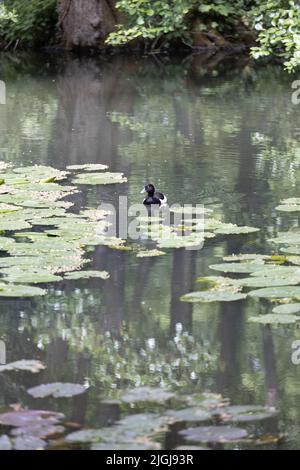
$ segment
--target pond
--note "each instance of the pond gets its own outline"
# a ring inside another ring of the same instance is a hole
[[[128,204],[141,202],[140,189],[150,181],[167,194],[169,203],[212,205],[224,222],[259,228],[259,232],[230,236],[222,235],[205,241],[202,250],[168,249],[164,256],[139,258],[134,250],[126,251],[103,246],[95,247],[86,269],[108,271],[109,279],[78,279],[46,284],[47,295],[30,299],[0,299],[0,351],[2,362],[9,363],[23,359],[39,360],[47,367],[35,374],[25,371],[0,372],[0,409],[4,412],[20,407],[64,413],[68,431],[63,434],[55,431],[48,444],[54,448],[87,448],[92,440],[95,448],[115,448],[113,442],[125,448],[138,448],[136,444],[171,449],[187,445],[182,430],[190,424],[188,418],[167,424],[160,420],[172,411],[195,405],[192,399],[183,405],[182,396],[192,397],[209,392],[205,399],[215,401],[219,412],[198,421],[206,426],[219,423],[220,405],[226,404],[219,395],[234,405],[257,405],[279,410],[266,419],[239,424],[251,438],[227,444],[207,443],[204,437],[188,440],[191,445],[232,448],[297,449],[300,437],[300,366],[293,358],[296,341],[300,339],[299,323],[283,324],[264,324],[249,322],[249,318],[271,313],[274,306],[269,300],[252,298],[231,302],[194,303],[182,302],[179,297],[199,288],[196,278],[217,275],[208,266],[222,262],[222,257],[240,253],[270,254],[279,250],[267,240],[299,224],[298,213],[275,211],[281,200],[299,195],[300,167],[300,109],[291,100],[293,78],[275,66],[254,67],[247,58],[194,56],[177,59],[118,57],[100,59],[27,55],[1,56],[0,80],[5,83],[6,100],[0,107],[0,160],[19,166],[38,164],[64,170],[69,165],[106,164],[111,171],[124,173],[128,182],[114,185],[82,186],[79,193],[72,195],[75,210],[87,207],[97,208],[101,202],[117,204],[119,195],[128,196]],[[27,393],[28,388],[56,382],[82,384],[87,392],[68,398],[34,398]],[[141,439],[121,443],[122,425],[115,424],[110,439],[99,436],[69,439],[62,437],[79,430],[107,428],[122,419],[128,420],[122,426]],[[150,432],[143,420],[153,421],[153,429],[159,431],[152,441],[141,438]],[[128,241],[128,246],[149,247],[145,241]],[[132,400],[123,391],[134,388]],[[152,395],[143,387],[156,387]],[[147,396],[137,398],[139,391]]]

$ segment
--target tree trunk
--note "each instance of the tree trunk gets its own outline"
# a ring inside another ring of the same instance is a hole
[[[102,46],[108,34],[114,29],[115,25],[121,21],[120,16],[115,7],[116,0],[58,0],[59,25],[62,29],[66,47],[70,49],[78,47],[84,48],[87,47],[98,48]]]

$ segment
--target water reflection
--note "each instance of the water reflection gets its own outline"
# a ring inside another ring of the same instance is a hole
[[[273,210],[281,198],[297,195],[299,187],[299,111],[290,101],[290,78],[276,68],[257,69],[245,59],[235,60],[216,55],[212,58],[195,56],[175,64],[123,58],[102,61],[94,59],[67,59],[65,63],[49,59],[44,68],[40,67],[38,58],[1,58],[0,77],[6,84],[7,102],[0,109],[0,159],[26,164],[31,162],[47,164],[60,168],[70,164],[93,163],[108,164],[112,170],[124,172],[129,180],[126,185],[87,188],[73,198],[75,209],[84,206],[97,207],[101,201],[116,203],[119,194],[128,194],[130,202],[139,202],[139,188],[150,180],[158,183],[170,202],[189,203],[212,202],[225,221],[261,227],[259,235],[209,240],[202,251],[173,250],[161,258],[137,259],[134,252],[122,252],[99,246],[91,256],[92,269],[109,270],[111,277],[108,281],[96,280],[61,283],[50,287],[46,298],[29,301],[0,301],[0,337],[6,344],[7,362],[23,358],[41,359],[48,367],[36,377],[25,373],[0,375],[0,405],[5,406],[18,402],[39,408],[41,403],[28,398],[25,389],[36,384],[57,381],[67,381],[92,384],[90,392],[69,401],[46,400],[41,405],[65,411],[71,420],[97,427],[119,419],[119,407],[101,404],[101,396],[107,396],[118,382],[115,361],[120,361],[124,376],[119,381],[123,384],[146,379],[148,363],[164,366],[177,357],[172,344],[178,322],[194,339],[198,359],[183,371],[173,370],[172,379],[192,390],[209,389],[229,396],[233,403],[279,404],[282,410],[283,430],[293,430],[285,446],[296,447],[300,431],[293,428],[299,417],[299,400],[300,370],[290,360],[290,345],[299,335],[295,326],[273,328],[250,324],[246,320],[254,312],[268,310],[270,305],[251,301],[226,304],[194,305],[180,302],[179,296],[194,289],[196,277],[209,273],[209,266],[223,255],[245,251],[262,252],[270,248],[265,239],[282,229],[299,223],[294,216],[280,216]],[[155,350],[147,349],[150,338],[155,340]],[[150,359],[140,358],[140,350],[145,350]]]

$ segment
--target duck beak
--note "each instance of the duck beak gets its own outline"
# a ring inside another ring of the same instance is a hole
[[[144,194],[146,192],[145,187],[144,187],[140,193],[140,194]]]

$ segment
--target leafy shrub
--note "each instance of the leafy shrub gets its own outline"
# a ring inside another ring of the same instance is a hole
[[[251,13],[253,27],[258,31],[258,46],[252,48],[252,57],[259,58],[272,55],[276,55],[282,59],[287,70],[291,71],[300,65],[300,29],[299,2],[292,0],[263,0]]]
[[[33,45],[44,44],[51,41],[55,33],[55,28],[57,21],[56,0],[33,0],[29,1],[15,0],[6,0],[0,10],[0,36],[8,43],[18,43],[20,42]]]

